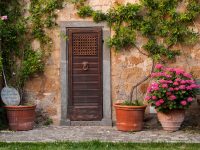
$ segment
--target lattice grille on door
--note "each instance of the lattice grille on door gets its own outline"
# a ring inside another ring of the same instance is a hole
[[[96,34],[92,34],[80,33],[76,33],[74,34],[73,35],[73,55],[96,55],[98,50],[97,47],[98,49],[98,35]]]

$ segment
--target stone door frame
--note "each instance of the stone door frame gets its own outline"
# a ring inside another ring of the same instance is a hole
[[[103,39],[105,41],[110,37],[110,29],[107,25],[106,23],[99,23],[97,24],[91,21],[61,21],[60,24],[61,53],[60,52],[61,57],[60,62],[60,76],[61,96],[61,115],[60,124],[63,125],[100,125],[111,126],[112,124],[112,109],[111,104],[112,106],[111,97],[111,58],[110,49],[104,41],[103,44],[103,94],[103,119],[100,121],[71,121],[67,119],[67,115],[68,97],[68,51],[66,39],[63,35],[66,35],[67,29],[68,28],[98,27],[102,27]]]

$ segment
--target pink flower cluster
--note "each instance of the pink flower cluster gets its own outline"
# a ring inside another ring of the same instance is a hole
[[[175,108],[186,109],[190,105],[193,100],[193,98],[195,95],[195,89],[196,89],[200,88],[200,86],[196,84],[192,77],[193,76],[188,73],[186,73],[183,69],[177,68],[167,68],[165,67],[161,64],[157,64],[155,67],[155,72],[150,76],[155,79],[154,80],[147,89],[147,94],[145,98],[145,100],[156,108],[162,111],[169,110]]]
[[[155,91],[159,90],[159,84],[154,82],[154,83],[151,84],[150,92],[151,91]]]
[[[162,77],[162,76],[167,78],[171,78],[172,76],[163,72],[155,72],[157,73],[153,73],[152,72],[151,77]]]
[[[155,68],[158,69],[162,69],[163,67],[163,65],[161,64],[156,64]]]
[[[155,105],[158,106],[162,105],[164,102],[164,100],[162,99],[158,99],[160,100],[156,101]]]
[[[193,100],[193,98],[192,97],[188,97],[186,100],[182,100],[181,103],[182,106],[186,106],[187,104],[192,102]]]
[[[167,98],[170,100],[175,100],[177,97],[175,95],[171,95]]]
[[[1,18],[0,16],[1,20],[7,20],[9,18],[6,16],[1,16]]]

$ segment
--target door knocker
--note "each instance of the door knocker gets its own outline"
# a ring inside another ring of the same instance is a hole
[[[88,71],[89,66],[88,62],[85,61],[81,63],[83,64],[82,70],[86,71],[87,69]]]

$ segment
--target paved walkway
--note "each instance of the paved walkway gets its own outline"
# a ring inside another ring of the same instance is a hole
[[[200,133],[195,132],[183,131],[172,132],[168,132],[161,130],[153,130],[147,129],[143,131],[137,132],[125,132],[117,131],[115,127],[101,127],[95,126],[91,127],[85,126],[48,126],[50,127],[45,127],[37,128],[33,130],[29,131],[20,131],[16,132],[8,131],[0,131],[0,141],[3,142],[3,141],[10,142],[42,142],[65,141],[85,141],[98,140],[102,141],[123,142],[187,142],[200,143]]]

